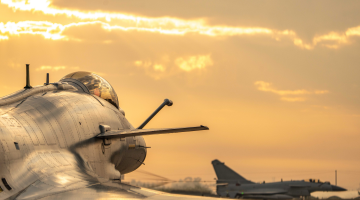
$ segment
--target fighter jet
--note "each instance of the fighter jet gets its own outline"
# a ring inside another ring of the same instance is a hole
[[[212,162],[217,178],[217,186],[216,191],[219,196],[224,197],[236,198],[253,199],[289,199],[310,196],[311,193],[317,191],[346,191],[346,189],[330,184],[330,182],[322,182],[319,180],[314,179],[293,181],[286,181],[266,183],[255,183],[251,181],[246,179],[231,169],[223,163],[218,160],[213,160]]]
[[[206,126],[187,127],[183,128],[143,129],[148,122],[165,106],[172,106],[172,101],[166,99],[156,111],[142,124],[138,128],[134,128],[125,117],[125,113],[119,104],[118,97],[113,87],[103,78],[91,72],[77,72],[66,75],[58,82],[50,83],[48,75],[44,85],[34,87],[30,86],[29,65],[27,67],[26,85],[24,89],[0,99],[0,199],[120,199],[141,199],[145,198],[156,199],[183,199],[184,197],[165,194],[125,184],[121,182],[123,175],[132,172],[144,164],[148,146],[142,136],[147,135],[193,131],[208,130]]]

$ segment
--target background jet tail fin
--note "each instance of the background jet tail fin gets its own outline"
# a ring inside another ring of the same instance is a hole
[[[237,181],[235,182],[242,184],[247,184],[254,183],[248,180],[247,180],[243,177],[231,169],[223,163],[216,159],[217,160],[213,160],[212,163],[213,166],[219,182],[228,182],[226,181],[233,182]]]

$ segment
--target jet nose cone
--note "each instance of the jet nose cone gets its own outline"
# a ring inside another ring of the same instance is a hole
[[[346,189],[336,186],[332,185],[331,188],[332,186],[332,191],[348,191]]]

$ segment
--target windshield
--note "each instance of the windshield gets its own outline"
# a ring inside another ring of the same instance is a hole
[[[89,90],[90,94],[95,95],[107,101],[112,104],[116,107],[119,108],[119,104],[117,95],[115,91],[108,81],[96,74],[90,72],[86,72],[80,71],[81,72],[77,72],[69,74],[64,77],[59,81],[61,81],[67,82],[65,81],[75,80],[79,81]]]

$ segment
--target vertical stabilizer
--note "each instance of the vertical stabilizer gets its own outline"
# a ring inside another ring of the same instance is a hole
[[[252,182],[247,180],[243,177],[228,167],[223,163],[216,159],[217,160],[213,160],[212,163],[213,166],[219,182],[223,182],[232,181],[230,182],[236,181],[237,183],[244,184],[250,184],[254,182]]]

